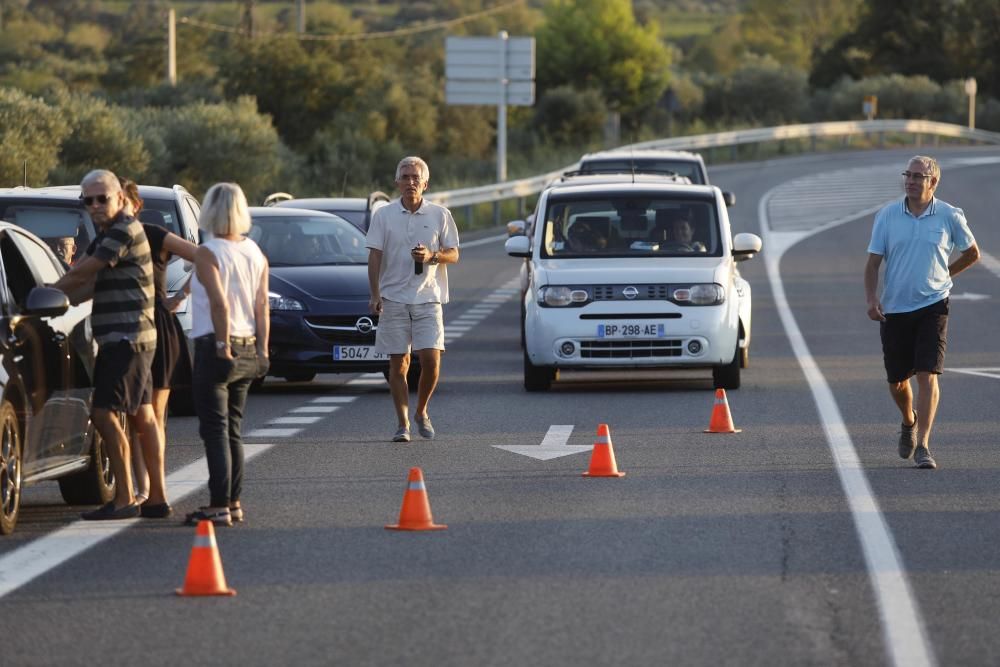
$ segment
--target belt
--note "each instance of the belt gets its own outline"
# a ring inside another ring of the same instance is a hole
[[[230,336],[230,343],[237,345],[246,346],[255,345],[256,341],[256,336],[248,336],[244,337],[240,336]]]

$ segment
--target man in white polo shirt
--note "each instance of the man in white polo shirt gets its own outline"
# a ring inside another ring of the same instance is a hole
[[[394,442],[410,442],[407,375],[412,351],[418,353],[421,369],[414,420],[422,437],[432,438],[436,435],[426,408],[439,379],[440,357],[444,344],[442,305],[449,301],[446,265],[457,263],[459,258],[457,227],[449,210],[421,198],[429,179],[429,167],[420,157],[405,157],[396,168],[396,184],[401,196],[373,213],[366,243],[369,253],[370,312],[379,316],[375,350],[390,355],[389,384],[397,416],[397,429],[392,438]]]
[[[879,322],[885,367],[891,395],[903,417],[897,452],[904,460],[913,456],[918,468],[933,469],[938,466],[929,451],[929,439],[939,399],[937,376],[942,372],[947,341],[948,299],[953,284],[951,279],[979,260],[979,251],[962,210],[934,197],[934,193],[940,181],[940,166],[932,157],[916,156],[911,159],[903,173],[905,197],[887,205],[876,214],[864,276],[868,317]],[[884,285],[880,299],[877,292],[880,264],[886,262]],[[917,377],[918,394],[915,405],[909,378]],[[950,253],[957,248],[960,255],[949,264]]]

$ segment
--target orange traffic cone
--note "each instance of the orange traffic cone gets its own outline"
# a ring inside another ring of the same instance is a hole
[[[739,433],[742,429],[736,429],[731,416],[725,390],[720,388],[716,390],[712,415],[711,416],[709,428],[703,431],[707,433]]]
[[[600,477],[623,477],[626,473],[618,471],[612,444],[608,424],[599,424],[597,430],[597,438],[593,448],[588,471],[581,476]]]
[[[386,529],[415,531],[436,530],[445,530],[447,526],[433,523],[428,497],[421,469],[417,466],[409,470],[407,489],[404,494],[398,524],[385,526]]]
[[[183,596],[208,596],[212,595],[229,596],[236,595],[236,591],[227,587],[215,538],[214,530],[212,522],[208,520],[200,520],[197,526],[195,540],[192,549],[183,589],[177,589],[176,594]]]

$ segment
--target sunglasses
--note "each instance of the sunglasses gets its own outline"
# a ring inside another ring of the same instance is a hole
[[[95,203],[102,205],[107,204],[111,199],[110,195],[102,194],[101,195],[91,196],[81,196],[81,200],[85,206],[89,207],[94,205]]]

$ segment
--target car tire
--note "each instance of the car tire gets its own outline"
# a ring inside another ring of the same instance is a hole
[[[0,534],[7,535],[13,532],[17,522],[21,497],[22,467],[23,451],[17,413],[10,401],[4,400],[0,407]]]
[[[531,363],[526,351],[523,356],[524,362],[524,369],[523,373],[525,390],[531,392],[548,391],[552,383],[558,378],[558,372],[555,368],[543,366],[537,366]]]
[[[285,380],[289,382],[311,382],[316,376],[317,372],[300,372],[287,375],[284,376]]]
[[[522,350],[526,349],[526,335],[525,331],[526,309],[522,299],[520,307],[520,345]]]
[[[57,479],[64,502],[69,505],[103,505],[114,498],[116,483],[109,457],[98,429],[92,427],[91,438],[91,458],[89,466],[84,471]],[[122,417],[125,432],[133,446],[140,446],[138,439],[133,437],[126,418]]]
[[[748,368],[750,364],[750,357],[749,346],[740,348],[740,367],[744,369]]]
[[[195,416],[195,411],[191,386],[180,386],[172,388],[168,401],[169,414],[172,416]]]
[[[742,354],[738,344],[733,355],[733,359],[729,363],[720,365],[713,366],[713,382],[714,388],[719,389],[732,390],[739,389],[741,382],[741,372],[740,374]]]
[[[418,391],[419,382],[421,371],[420,365],[411,363],[407,373],[407,383],[409,391],[415,393]],[[382,372],[384,377],[387,382],[389,381],[389,371],[387,370]]]

